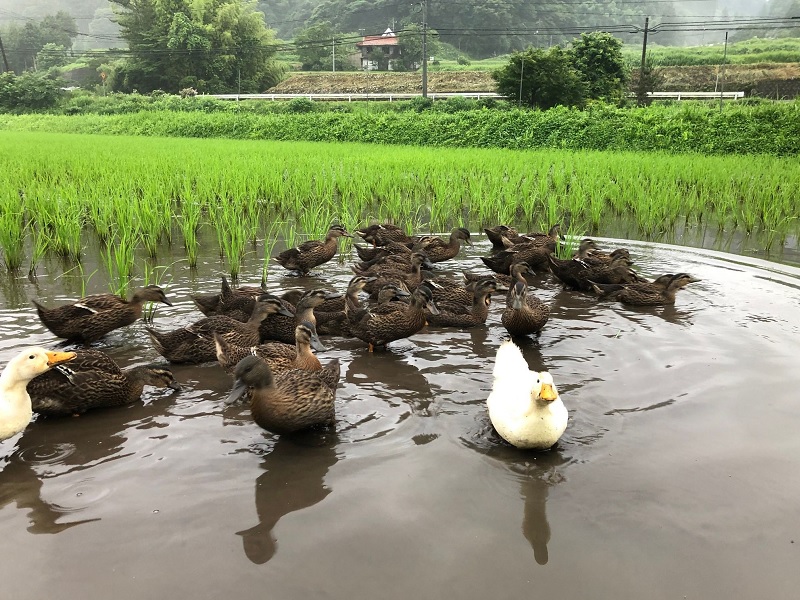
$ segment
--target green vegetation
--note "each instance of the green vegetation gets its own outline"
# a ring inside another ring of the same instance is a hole
[[[726,64],[792,63],[800,62],[800,38],[763,39],[753,38],[746,41],[728,42]],[[707,45],[690,47],[664,46],[649,43],[647,49],[655,65],[660,66],[676,66],[717,65],[722,64],[725,51],[724,44],[719,42],[712,45]],[[625,45],[622,51],[626,61],[630,65],[638,67],[641,60],[641,45]]]
[[[215,110],[221,103],[201,98],[187,99],[186,105],[201,108],[193,112],[152,111],[106,116],[0,115],[0,129],[11,130],[202,138],[207,137],[225,137],[243,139],[347,142],[419,146],[540,149],[691,152],[707,154],[768,154],[785,156],[800,154],[800,101],[785,103],[760,102],[755,104],[728,102],[720,112],[718,104],[685,103],[636,109],[623,109],[600,104],[581,110],[559,107],[545,111],[516,110],[450,110],[462,108],[463,100],[432,103],[430,110],[421,105],[419,114],[407,109],[416,103],[407,102],[405,112],[394,112],[398,107],[372,105],[365,110],[348,112],[353,107],[345,105],[341,111],[328,106],[325,112],[262,114],[242,110],[232,101],[219,113],[204,112],[203,107]],[[372,148],[369,155],[380,154],[381,150]],[[261,107],[277,103],[256,103]]]
[[[296,48],[296,58],[301,64],[301,69],[307,71],[326,71],[331,70],[335,67],[335,71],[355,70],[354,66],[349,63],[348,56],[356,51],[353,40],[359,38],[352,34],[348,35],[337,33],[329,22],[321,21],[301,30],[296,35],[294,41]]]
[[[148,92],[159,89],[173,92],[191,87],[203,92],[218,92],[240,89],[244,92],[256,92],[269,88],[280,79],[281,69],[271,61],[276,51],[273,32],[267,29],[262,17],[255,9],[255,0],[218,0],[211,2],[200,0],[177,0],[166,2],[159,0],[110,0],[115,7],[122,37],[127,41],[131,56],[117,66],[111,81],[112,89],[129,92],[135,89]]]
[[[29,71],[17,76],[12,72],[0,73],[0,111],[7,112],[23,112],[50,109],[56,106],[62,95],[60,87],[64,83],[55,78],[43,73]]]
[[[509,98],[516,98],[519,104],[526,107],[546,109],[556,106],[583,106],[587,100],[600,100],[619,104],[624,101],[628,79],[621,51],[621,41],[608,33],[581,34],[566,51],[557,46],[546,51],[538,48],[530,48],[526,51],[513,54],[506,66],[493,72],[492,76],[497,82],[497,92]]]
[[[759,234],[769,244],[781,244],[798,230],[796,203],[800,190],[800,162],[766,156],[712,157],[659,154],[423,148],[396,147],[386,154],[364,145],[87,136],[44,133],[1,132],[0,159],[5,166],[0,185],[3,212],[1,247],[7,269],[23,269],[19,246],[39,248],[37,252],[62,257],[66,267],[79,266],[84,244],[101,244],[103,262],[116,291],[123,289],[136,269],[136,256],[149,255],[151,262],[157,260],[160,246],[179,240],[186,248],[189,261],[199,227],[213,228],[233,277],[250,256],[264,274],[278,234],[291,246],[298,238],[320,238],[334,220],[352,228],[373,219],[394,221],[414,230],[445,231],[462,224],[474,231],[499,222],[513,223],[524,229],[542,229],[571,213],[570,230],[602,235],[615,219],[636,220],[629,237],[651,239],[680,227],[696,225]]]

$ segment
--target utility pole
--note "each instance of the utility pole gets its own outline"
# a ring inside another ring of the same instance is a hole
[[[423,53],[422,62],[422,98],[428,98],[427,87],[427,9],[427,0],[423,0],[423,6],[422,11],[423,19],[422,28],[423,32],[422,43],[422,55]]]
[[[520,82],[519,91],[518,108],[521,107],[521,103],[523,87],[524,62],[524,54],[521,54],[521,65]]]
[[[722,78],[721,76],[720,97],[720,111],[722,111],[723,105],[723,98],[725,82],[725,69],[727,53],[728,37],[728,31],[725,32],[725,37],[724,52],[721,72]]]
[[[336,73],[335,72],[335,37],[333,37],[332,40],[332,72]]]
[[[641,60],[639,78],[639,102],[645,102],[646,93],[645,84],[646,58],[646,52],[649,24],[649,17],[646,16],[643,34],[643,43]]]
[[[10,69],[6,55],[2,40],[2,37],[0,37],[0,53],[2,53],[3,63],[4,63],[5,71],[9,73]]]

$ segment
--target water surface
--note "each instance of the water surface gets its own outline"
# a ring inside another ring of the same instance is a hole
[[[531,368],[551,370],[571,419],[559,446],[546,453],[521,452],[504,444],[493,432],[485,410],[494,355],[505,334],[499,319],[504,299],[497,298],[486,327],[469,330],[431,328],[372,355],[360,341],[328,337],[320,360],[341,359],[336,430],[281,438],[254,425],[246,407],[222,404],[231,382],[217,364],[173,367],[183,392],[147,389],[143,403],[62,419],[38,419],[21,434],[0,444],[0,565],[5,597],[16,599],[161,598],[430,598],[545,597],[614,599],[795,597],[800,578],[800,435],[799,372],[800,269],[711,251],[626,242],[644,276],[684,271],[703,279],[680,292],[674,307],[632,308],[565,290],[550,276],[538,276],[532,287],[551,307],[551,318],[540,337],[523,344]],[[39,322],[27,299],[36,297],[49,306],[80,296],[80,283],[45,263],[37,280],[0,278],[0,360],[4,363],[24,345],[58,342]],[[168,330],[201,318],[188,294],[218,290],[219,265],[210,258],[195,273],[175,262],[167,293],[176,306],[158,308],[154,327]],[[123,366],[160,361],[140,323],[111,334],[99,345]],[[304,280],[273,272],[269,284],[274,289],[315,286],[343,290],[350,276],[347,264],[332,262]],[[482,241],[438,269],[451,274],[478,268],[489,247]],[[106,291],[98,275],[86,292]]]

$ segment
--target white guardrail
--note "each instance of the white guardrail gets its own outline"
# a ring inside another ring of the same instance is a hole
[[[384,101],[405,100],[421,97],[420,93],[315,93],[293,94],[266,94],[208,94],[202,96],[223,100],[267,100],[274,101],[301,98],[324,101],[360,101],[369,100]],[[716,99],[720,98],[737,99],[744,98],[745,92],[741,91],[723,92],[679,92],[649,92],[648,96],[654,99]],[[490,92],[455,92],[453,93],[429,93],[428,98],[432,100],[459,97],[473,99],[489,98],[496,99],[504,99],[502,95]],[[631,92],[630,97],[636,96]]]
[[[420,93],[306,93],[302,94],[209,94],[203,96],[224,100],[247,100],[251,99],[262,100],[289,100],[297,98],[307,98],[313,100],[338,101],[347,101],[378,100],[384,101],[405,100],[421,97]],[[504,97],[494,92],[464,92],[460,93],[429,93],[427,97],[432,100],[459,97],[474,99],[489,98],[500,99]]]

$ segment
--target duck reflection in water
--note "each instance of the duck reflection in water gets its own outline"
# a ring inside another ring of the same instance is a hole
[[[335,434],[326,434],[321,442],[318,431],[288,436],[284,435],[277,438],[272,449],[264,458],[261,467],[264,471],[255,481],[255,504],[259,523],[249,529],[237,532],[242,538],[244,551],[248,559],[255,564],[264,564],[274,556],[277,550],[277,542],[273,532],[274,527],[284,515],[310,507],[320,502],[332,491],[323,481],[328,470],[339,458],[335,450],[337,439]]]
[[[431,416],[431,408],[434,398],[429,381],[414,363],[415,355],[390,352],[376,354],[364,352],[355,356],[349,364],[344,378],[346,382],[358,386],[359,391],[392,404],[402,401],[410,407],[413,414],[420,416]]]
[[[566,462],[557,450],[550,450],[543,464],[528,465],[524,472],[519,472],[520,492],[524,502],[522,525],[522,533],[533,550],[535,562],[540,565],[547,564],[549,559],[548,546],[551,536],[550,526],[546,513],[546,504],[550,487],[564,480],[563,475],[556,469],[555,464]],[[517,473],[517,467],[511,468]]]
[[[473,445],[473,448],[502,463],[519,483],[520,495],[524,503],[521,529],[523,535],[532,548],[536,564],[545,565],[549,559],[548,544],[551,538],[551,528],[545,511],[550,488],[566,480],[563,474],[564,467],[572,462],[571,458],[563,455],[559,444],[546,451],[527,451],[519,450],[511,446],[492,430],[486,438],[491,447],[483,448]]]

